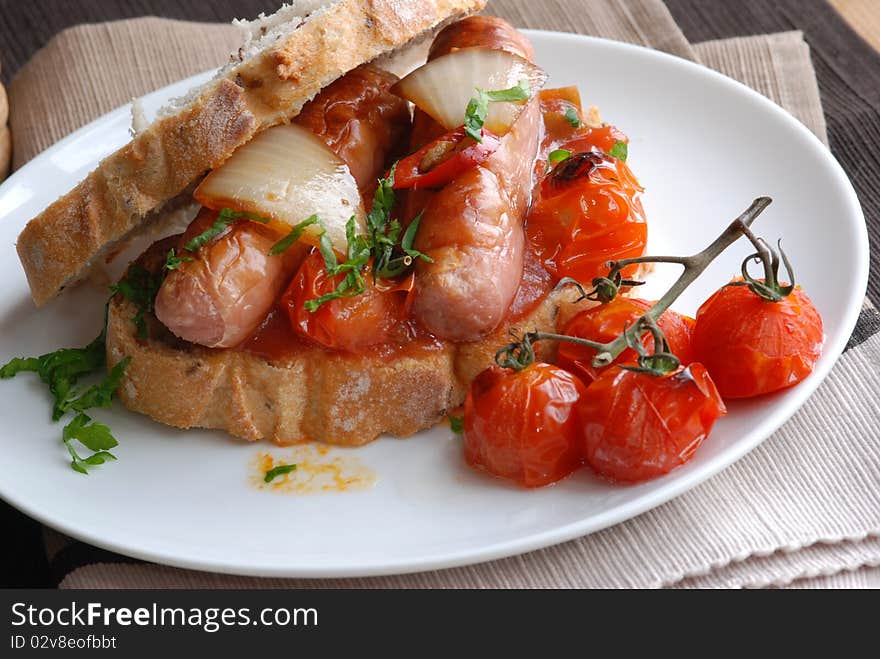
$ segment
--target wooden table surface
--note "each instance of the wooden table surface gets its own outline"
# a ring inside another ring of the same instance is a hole
[[[830,4],[844,17],[853,29],[876,49],[880,50],[880,2],[876,0],[829,0]]]

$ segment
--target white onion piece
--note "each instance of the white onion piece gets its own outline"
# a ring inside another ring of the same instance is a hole
[[[346,164],[309,130],[296,125],[282,125],[264,131],[238,150],[220,167],[212,171],[193,193],[198,203],[215,210],[226,208],[254,213],[291,227],[317,214],[335,249],[342,254],[347,254],[346,224],[353,215],[356,219],[359,234],[365,232],[365,213],[357,184]],[[316,245],[322,229],[313,224],[304,232],[303,241]]]
[[[431,61],[401,80],[391,91],[413,103],[449,131],[464,125],[467,106],[476,93],[477,88],[487,92],[510,89],[524,80],[528,80],[533,97],[546,83],[547,75],[541,68],[514,54],[505,51],[482,48],[469,48],[459,50]],[[525,103],[499,102],[490,104],[485,128],[499,136],[506,135],[524,108]]]

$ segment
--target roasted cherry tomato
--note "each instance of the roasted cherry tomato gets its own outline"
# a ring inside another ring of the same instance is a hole
[[[554,167],[541,185],[541,199],[528,217],[527,232],[547,269],[558,278],[569,277],[587,283],[608,273],[606,262],[642,256],[647,242],[647,227],[640,198],[642,189],[624,162],[608,155],[593,151],[574,155]],[[637,266],[623,270],[624,277],[636,274]]]
[[[724,398],[746,398],[781,390],[799,383],[811,373],[822,352],[824,337],[823,323],[820,315],[807,295],[799,286],[788,296],[777,302],[765,300],[745,286],[727,286],[716,292],[698,311],[694,339],[695,356],[706,366]]]
[[[305,260],[281,299],[281,308],[287,312],[293,330],[298,334],[328,349],[356,352],[367,348],[392,342],[404,342],[410,338],[407,316],[407,299],[413,285],[412,275],[400,281],[379,279],[375,284],[368,268],[363,274],[367,290],[360,295],[333,300],[324,304],[314,312],[306,309],[305,303],[335,291],[344,276],[327,277],[323,257],[314,250]]]
[[[595,149],[603,153],[609,154],[614,148],[617,143],[629,144],[629,139],[625,134],[614,126],[610,125],[606,125],[600,127],[588,128],[580,133],[578,136],[564,146],[564,148],[572,153],[590,152]]]
[[[727,412],[722,399],[703,365],[694,363],[664,376],[659,376],[616,368],[608,369],[592,384],[577,406],[580,425],[581,446],[586,463],[600,476],[620,482],[640,482],[665,474],[690,460],[712,429],[714,422]]]
[[[430,189],[443,187],[463,172],[473,168],[485,161],[500,147],[500,139],[485,128],[481,132],[482,142],[477,142],[468,136],[463,126],[437,139],[398,163],[395,175],[394,189]]]
[[[592,127],[585,124],[583,114],[580,94],[577,87],[564,87],[540,91],[541,112],[543,116],[545,128],[542,150],[547,153],[558,148],[563,148],[573,153],[588,152],[595,149],[608,154],[619,141],[628,144],[629,138],[615,126],[609,125]]]
[[[604,343],[615,341],[627,327],[632,325],[651,308],[652,304],[643,300],[619,297],[612,301],[586,310],[573,317],[564,328],[562,334]],[[666,337],[669,344],[670,351],[678,357],[685,366],[693,361],[691,342],[691,330],[687,318],[671,310],[662,315],[657,324]],[[596,369],[591,365],[597,351],[588,347],[564,341],[559,344],[558,366],[580,377],[587,384],[598,378],[604,369]],[[638,361],[638,356],[633,349],[626,349],[614,363],[618,364]],[[650,352],[654,352],[654,339],[647,333],[643,341]]]
[[[465,403],[464,430],[465,456],[469,464],[497,476],[512,480],[526,487],[540,487],[557,481],[567,476],[580,466],[581,460],[577,438],[579,425],[575,409],[578,402],[585,393],[585,387],[576,377],[554,366],[542,363],[535,363],[518,372],[494,366],[481,373],[469,387]]]

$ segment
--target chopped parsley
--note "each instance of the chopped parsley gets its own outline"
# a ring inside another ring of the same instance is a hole
[[[467,134],[478,143],[482,143],[481,132],[489,112],[489,104],[493,102],[525,102],[531,97],[531,88],[528,80],[523,79],[515,86],[505,90],[493,91],[486,91],[476,88],[476,96],[471,99],[467,107],[465,115],[465,129]]]
[[[76,412],[75,417],[62,430],[62,439],[71,457],[71,467],[79,473],[88,474],[88,467],[94,467],[116,458],[107,451],[119,444],[108,427],[91,419],[85,413],[88,409],[109,407],[131,358],[127,357],[115,366],[101,382],[84,389],[77,389],[76,385],[81,378],[100,371],[104,368],[106,359],[105,330],[91,343],[82,349],[63,349],[38,357],[13,359],[0,369],[0,379],[10,379],[23,372],[35,372],[48,387],[53,397],[52,419],[57,422],[68,412]],[[75,441],[92,451],[92,455],[84,458],[78,454],[74,445]]]
[[[609,153],[609,155],[618,159],[626,163],[628,155],[628,147],[627,143],[621,141],[617,141],[614,145]]]
[[[81,378],[100,370],[105,366],[105,332],[102,331],[100,335],[86,347],[79,349],[62,349],[39,357],[21,358],[13,359],[0,369],[0,379],[10,379],[23,372],[32,372],[37,374],[43,383],[47,385],[53,397],[52,420],[57,421],[71,408],[72,401],[77,398],[75,386]]]
[[[266,483],[271,483],[276,479],[282,476],[287,475],[293,472],[297,469],[297,464],[291,465],[281,465],[270,470],[265,474],[264,481]]]
[[[581,127],[581,120],[580,122],[578,111],[574,107],[570,106],[565,109],[565,118],[572,127],[577,128]]]
[[[354,235],[356,218],[352,217],[347,224],[348,248],[348,259],[343,264],[339,263],[326,231],[322,233],[320,238],[319,249],[324,260],[326,273],[331,277],[344,273],[346,275],[333,292],[305,302],[305,308],[313,313],[326,303],[336,299],[356,296],[365,292],[366,285],[362,275],[362,270],[369,262],[371,251],[365,245],[365,239]]]
[[[220,212],[214,224],[197,237],[188,242],[185,246],[186,251],[194,253],[225,231],[231,225],[240,220],[245,219],[265,224],[268,224],[269,220],[256,214],[242,211],[234,211],[228,208],[224,208]]]
[[[548,159],[550,163],[556,163],[564,161],[570,158],[572,154],[570,151],[563,149],[557,149],[549,154]]]
[[[117,458],[108,450],[118,446],[118,442],[112,434],[108,426],[94,421],[84,413],[79,413],[63,430],[62,439],[72,459],[71,466],[77,472],[88,475],[88,467],[101,465]],[[79,455],[73,443],[75,440],[93,452],[89,457],[83,458]]]
[[[176,270],[185,263],[193,261],[193,258],[189,257],[177,257],[175,248],[172,248],[166,256],[166,261],[162,271],[167,272]]]
[[[115,295],[120,295],[137,307],[137,311],[132,321],[137,331],[137,338],[145,341],[149,336],[146,320],[146,315],[153,312],[155,300],[164,279],[164,271],[158,275],[154,275],[138,263],[134,263],[129,266],[124,277],[116,284],[110,287],[111,293]]]
[[[64,412],[69,411],[83,412],[95,408],[109,408],[112,403],[112,399],[120,384],[125,371],[131,360],[131,357],[126,357],[111,369],[110,373],[99,383],[90,387],[82,392],[77,397],[65,402],[61,406]]]
[[[450,416],[449,419],[451,428],[454,433],[459,434],[463,434],[464,430],[464,417],[458,417]]]
[[[406,273],[418,258],[433,263],[430,257],[413,248],[422,217],[417,217],[404,232],[399,221],[390,219],[397,198],[393,188],[396,167],[392,167],[388,177],[380,179],[370,212],[366,219],[367,235],[356,235],[356,222],[354,217],[350,218],[346,226],[348,248],[347,261],[340,263],[325,230],[320,236],[319,247],[329,277],[346,274],[335,291],[304,303],[308,311],[315,312],[327,302],[345,297],[353,297],[364,293],[367,287],[363,277],[363,269],[372,261],[373,279],[398,277]]]
[[[271,249],[269,253],[270,256],[276,256],[284,254],[291,247],[298,242],[308,227],[319,223],[319,218],[316,214],[295,226],[287,236],[275,244]]]

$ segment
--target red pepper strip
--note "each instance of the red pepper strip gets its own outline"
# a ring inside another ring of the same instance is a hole
[[[486,129],[481,130],[482,143],[477,143],[467,136],[463,126],[439,138],[398,163],[395,176],[394,189],[434,189],[442,187],[464,172],[477,166],[486,160],[499,148],[501,143],[498,137]],[[423,172],[421,168],[424,161],[435,153],[441,158],[453,152],[438,164]],[[473,142],[460,150],[456,150],[465,139]]]

